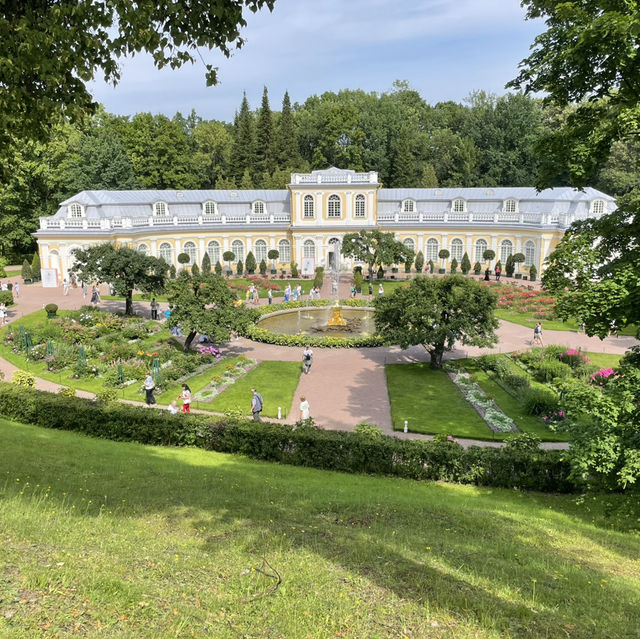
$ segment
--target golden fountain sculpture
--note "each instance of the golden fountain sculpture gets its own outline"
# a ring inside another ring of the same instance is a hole
[[[327,323],[330,326],[346,326],[347,322],[342,316],[341,312],[341,308],[336,300],[336,303],[334,307],[332,307],[331,313],[332,313]]]

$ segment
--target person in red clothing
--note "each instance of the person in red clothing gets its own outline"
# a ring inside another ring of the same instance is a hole
[[[187,384],[182,384],[182,392],[178,399],[182,399],[183,404],[182,405],[182,413],[190,413],[191,395],[191,390]]]

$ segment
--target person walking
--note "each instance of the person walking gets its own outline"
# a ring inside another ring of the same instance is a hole
[[[490,281],[490,270],[488,267],[485,271],[484,277],[484,281]]]
[[[254,388],[251,389],[252,395],[251,410],[254,421],[262,422],[260,414],[263,409],[263,399],[261,394]]]
[[[542,347],[544,347],[543,341],[542,338],[542,327],[540,322],[539,321],[534,329],[534,333],[532,345],[538,345]]]
[[[271,305],[272,305],[273,301],[273,296],[272,291],[273,290],[269,289],[267,294],[268,300],[268,304]]]
[[[370,297],[373,295],[373,286],[371,282],[369,282],[368,287],[368,293]]]
[[[6,321],[7,309],[5,304],[4,303],[0,303],[0,326],[4,325]]]
[[[63,293],[66,297],[69,293],[69,284],[67,279],[66,276],[63,280]]]
[[[95,284],[92,288],[91,296],[90,300],[92,305],[96,306],[99,304],[100,298],[98,290]],[[67,293],[68,291],[68,284],[67,286]]]
[[[13,288],[16,300],[17,299],[19,299],[20,293],[20,286],[19,282],[16,281],[16,282]]]
[[[378,295],[379,297],[383,297],[384,295],[384,288],[382,283],[380,283],[378,289]]]
[[[308,402],[305,396],[301,396],[301,400],[299,406],[299,420],[302,421],[310,419],[310,407]]]
[[[303,371],[306,375],[309,373],[312,365],[313,359],[313,352],[309,345],[306,345],[303,354]]]
[[[496,281],[500,281],[501,272],[501,268],[498,264],[495,269],[495,279]]]
[[[189,386],[185,383],[186,384],[182,384],[182,392],[178,399],[182,399],[182,413],[190,413],[190,408],[192,396]]]
[[[146,396],[145,400],[148,407],[149,407],[153,404],[157,404],[155,398],[153,394],[155,387],[155,383],[153,379],[152,375],[150,371],[148,371],[143,385],[145,392]]]
[[[88,289],[87,285],[83,280],[81,289],[82,287],[83,302],[87,303],[86,302],[87,295],[88,293]]]
[[[157,320],[158,318],[158,311],[159,305],[155,298],[152,298],[150,305],[151,313],[151,319],[153,320]]]

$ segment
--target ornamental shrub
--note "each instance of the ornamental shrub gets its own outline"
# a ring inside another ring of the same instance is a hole
[[[513,277],[515,269],[515,263],[511,254],[507,258],[505,265],[505,270],[507,278],[508,277]]]
[[[244,267],[243,264],[242,260],[238,260],[236,267],[236,272],[239,276],[243,274]]]
[[[454,274],[457,272],[458,264],[458,262],[456,258],[453,258],[450,265],[451,273]]]
[[[468,252],[465,252],[462,259],[460,267],[461,268],[461,272],[465,275],[467,275],[471,269],[471,265],[469,257],[467,253]]]
[[[245,266],[248,274],[254,274],[257,267],[257,263],[254,255],[252,251],[249,251],[246,258],[246,262]]]
[[[523,390],[521,397],[523,406],[526,412],[531,415],[543,415],[558,410],[558,399],[555,393],[550,389],[539,386],[534,386]]]
[[[205,252],[201,263],[201,271],[203,275],[207,275],[211,273],[211,260],[208,252]]]
[[[430,259],[428,263],[429,271],[430,274],[433,274],[435,269],[435,266],[433,260]]]
[[[31,280],[33,276],[32,273],[32,269],[30,263],[25,259],[22,266],[21,273],[23,280]]]
[[[32,273],[32,277],[37,280],[41,279],[41,263],[38,251],[36,251],[34,254],[31,265]]]
[[[6,307],[13,305],[14,301],[13,294],[13,292],[9,290],[5,291],[0,291],[0,303],[5,304]]]
[[[200,275],[200,269],[197,264],[193,264],[193,265],[191,268],[191,274],[196,277]]]
[[[414,265],[417,273],[421,273],[424,267],[424,255],[422,251],[419,251],[416,256]]]
[[[215,265],[214,268],[216,274],[221,276],[223,271],[222,266],[219,260],[218,260]]]
[[[35,376],[31,373],[26,371],[18,370],[14,370],[12,378],[12,382],[17,386],[25,388],[33,388],[35,385]]]
[[[376,276],[379,280],[383,279],[385,274],[385,270],[381,267],[383,266],[379,266]]]
[[[476,262],[473,267],[475,276],[476,275],[480,275],[482,270],[482,266],[481,266],[480,262]]]
[[[293,261],[290,264],[291,272],[291,276],[293,279],[298,278],[299,274],[297,262]]]
[[[512,373],[505,375],[504,379],[504,383],[514,390],[517,391],[524,388],[528,388],[530,385],[529,379],[526,376]]]
[[[537,268],[533,265],[532,264],[529,270],[529,278],[531,281],[535,281],[537,276]]]
[[[562,362],[566,363],[573,369],[575,369],[590,362],[590,359],[586,356],[579,350],[571,348],[572,349],[568,349],[560,355],[558,359]]]
[[[555,361],[543,361],[536,365],[533,371],[533,376],[537,381],[545,383],[550,382],[557,378],[562,380],[568,378],[571,374],[571,368],[569,365],[559,361]]]
[[[265,275],[267,270],[267,265],[264,259],[263,258],[260,262],[259,267],[259,271],[261,275]]]

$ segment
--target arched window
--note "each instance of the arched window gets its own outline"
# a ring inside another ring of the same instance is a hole
[[[503,211],[506,213],[516,213],[518,210],[518,205],[517,200],[513,199],[514,198],[510,198],[506,200],[505,199],[503,206]]]
[[[483,254],[488,248],[488,242],[483,239],[478,239],[475,244],[475,252],[474,261],[477,262],[483,263],[484,259]]]
[[[213,201],[206,201],[203,206],[203,214],[206,216],[216,216],[218,213],[217,204]]]
[[[173,262],[173,252],[171,244],[165,242],[159,245],[159,257],[164,260],[167,264],[171,265]]]
[[[415,243],[413,239],[411,238],[407,238],[403,240],[403,242],[404,246],[408,248],[410,250],[415,253]]]
[[[84,211],[82,205],[75,203],[71,203],[68,208],[68,218],[80,218],[84,216]]]
[[[512,254],[513,250],[513,243],[509,240],[504,239],[501,243],[500,248],[500,259],[501,260],[503,267],[508,257]]]
[[[303,257],[307,258],[311,258],[315,259],[316,250],[315,243],[311,240],[305,240],[303,247]]]
[[[604,212],[604,201],[601,199],[597,199],[592,202],[591,211],[592,214],[598,216],[603,214]]]
[[[339,196],[334,194],[328,197],[328,218],[341,218],[341,201]]]
[[[234,254],[236,263],[239,261],[244,261],[244,243],[240,240],[234,240],[231,245],[231,250]]]
[[[262,240],[257,240],[255,243],[255,252],[254,250],[256,260],[259,265],[262,260],[267,260],[267,245],[266,241]]]
[[[439,245],[438,240],[434,238],[430,238],[426,243],[425,258],[426,261],[433,260],[434,262],[438,259]]]
[[[410,199],[405,199],[402,203],[402,211],[406,213],[411,213],[415,212],[416,208],[416,204],[414,200]]]
[[[531,240],[529,240],[525,243],[524,248],[525,262],[523,263],[527,266],[531,266],[535,264],[536,258],[536,252],[535,243]]]
[[[452,240],[451,245],[450,255],[451,259],[456,259],[459,263],[462,259],[463,255],[463,241],[458,238]]]
[[[306,194],[303,199],[303,218],[314,218],[315,212],[314,199],[312,195]]]
[[[159,201],[154,204],[153,211],[153,215],[159,217],[168,215],[168,208],[166,202]]]
[[[278,258],[280,263],[287,263],[291,261],[291,248],[289,240],[284,239],[280,240],[278,244],[279,258]]]
[[[357,194],[355,200],[355,210],[354,217],[359,218],[364,218],[366,215],[366,200],[364,194]]]
[[[138,252],[142,254],[143,255],[148,255],[148,247],[147,245],[143,243],[144,244],[140,244],[136,247]]]
[[[215,266],[216,263],[220,261],[220,245],[218,241],[213,240],[208,243],[207,247],[207,251],[212,266]]]
[[[452,205],[452,211],[455,212],[465,212],[466,210],[466,203],[464,199],[462,198],[457,198],[453,200]]]
[[[196,244],[191,241],[187,241],[183,246],[183,251],[188,255],[190,259],[189,266],[193,265],[193,264],[197,263],[197,251]]]
[[[252,206],[252,213],[257,216],[265,215],[267,212],[265,203],[262,201],[255,201]]]

